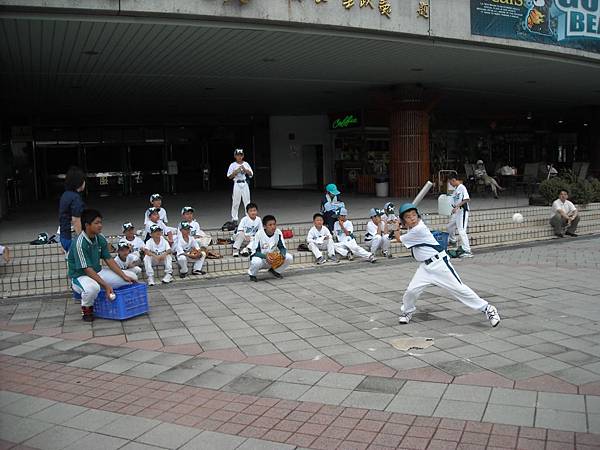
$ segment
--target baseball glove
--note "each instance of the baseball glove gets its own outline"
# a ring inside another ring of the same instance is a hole
[[[192,258],[199,258],[201,253],[199,249],[193,248],[192,249],[189,253]]]
[[[276,269],[280,267],[284,262],[285,258],[281,253],[277,252],[275,252],[268,254],[270,255],[271,267],[272,269]]]

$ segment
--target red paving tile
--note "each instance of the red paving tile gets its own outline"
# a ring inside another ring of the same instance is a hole
[[[447,383],[451,383],[454,377],[453,377],[442,371],[436,368],[432,367],[424,367],[422,368],[417,368],[405,370],[398,371],[395,376],[395,378],[411,380],[432,382]]]
[[[287,367],[293,362],[283,354],[278,353],[274,354],[248,357],[242,361],[248,364],[264,365],[280,367]]]
[[[298,368],[302,369],[322,371],[329,372],[338,372],[344,367],[339,364],[331,359],[326,357],[316,360],[311,360],[299,361],[293,362],[290,366],[290,368]]]
[[[427,450],[454,450],[458,447],[458,443],[453,441],[448,441],[433,439],[435,440],[432,440],[427,448]]]
[[[311,448],[319,450],[327,450],[336,449],[342,442],[341,440],[328,437],[320,436],[311,444]]]
[[[519,438],[517,444],[517,448],[520,450],[545,450],[545,440],[539,440],[524,438]]]
[[[232,348],[230,349],[226,349],[206,351],[200,355],[201,357],[215,359],[232,362],[238,362],[246,359],[246,355],[237,348]]]
[[[396,370],[393,369],[381,363],[377,362],[367,363],[356,365],[343,367],[339,372],[345,373],[362,375],[375,376],[385,377],[390,378],[396,374]]]
[[[271,441],[283,443],[292,436],[292,434],[294,433],[285,431],[279,430],[270,430],[261,438],[263,439]]]
[[[161,339],[151,339],[147,340],[143,340],[127,342],[121,346],[125,347],[145,350],[154,350],[154,351],[162,349],[163,345]]]
[[[126,339],[124,335],[120,334],[120,335],[97,337],[90,338],[88,342],[97,344],[113,346],[119,346],[126,343]]]
[[[262,438],[267,431],[268,433],[269,429],[268,428],[264,428],[253,426],[249,426],[245,428],[238,434],[241,436],[249,438],[254,438],[258,439]]]
[[[403,438],[404,437],[392,434],[379,433],[373,441],[372,444],[384,447],[396,448],[399,445]]]
[[[312,442],[316,440],[316,435],[313,435],[296,433],[291,436],[286,442],[286,444],[294,445],[300,447],[309,447]]]
[[[509,379],[490,371],[485,371],[483,372],[472,373],[456,377],[453,382],[455,384],[459,384],[494,387],[513,388],[514,382]]]
[[[489,437],[489,433],[480,433],[465,431],[461,437],[460,442],[471,444],[487,445]]]
[[[600,396],[600,382],[595,382],[587,384],[586,384],[579,387],[579,393],[582,394],[595,395]]]
[[[553,376],[547,375],[546,375],[515,381],[515,389],[519,389],[563,393],[569,393],[578,394],[578,387]]]
[[[436,431],[436,429],[432,427],[413,426],[407,431],[406,435],[408,436],[412,436],[422,438],[428,438],[428,439],[432,438]]]
[[[403,437],[401,444],[401,448],[410,449],[421,450],[425,450],[429,443],[429,439],[410,436]]]
[[[194,356],[201,354],[204,351],[200,345],[191,343],[193,344],[185,344],[165,346],[160,351],[166,352]]]

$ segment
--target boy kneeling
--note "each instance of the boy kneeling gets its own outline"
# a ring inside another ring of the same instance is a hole
[[[137,281],[137,275],[129,270],[122,271],[110,254],[106,238],[101,234],[102,228],[102,216],[99,211],[92,209],[85,209],[81,215],[82,230],[69,251],[67,260],[68,264],[68,274],[72,281],[72,289],[81,295],[82,315],[83,320],[89,322],[93,321],[93,304],[101,289],[104,289],[108,298],[114,293],[112,289]],[[108,268],[102,268],[100,259],[105,261]]]
[[[270,273],[276,278],[283,278],[281,274],[293,261],[292,255],[288,253],[282,233],[277,227],[275,216],[268,215],[263,218],[264,229],[257,232],[251,247],[252,252],[248,274],[251,281],[258,281],[256,276],[259,270],[268,268]]]

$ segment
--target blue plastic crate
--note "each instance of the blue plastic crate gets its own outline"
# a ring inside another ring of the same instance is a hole
[[[433,236],[443,248],[443,250],[447,250],[448,245],[449,235],[447,232],[444,232],[435,230],[431,232]]]
[[[101,290],[97,298],[94,303],[94,316],[106,319],[122,320],[148,313],[149,309],[147,290],[147,285],[142,283],[134,283],[115,289],[116,299],[112,301],[106,298],[105,291]]]

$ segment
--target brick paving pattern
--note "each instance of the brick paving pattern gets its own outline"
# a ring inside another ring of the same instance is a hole
[[[600,448],[600,281],[597,276],[600,265],[600,238],[585,238],[479,252],[472,260],[455,262],[464,281],[499,308],[504,322],[493,330],[482,316],[447,298],[436,288],[428,289],[420,300],[414,322],[402,328],[397,323],[401,295],[416,267],[408,260],[392,260],[381,264],[291,272],[285,279],[251,284],[236,278],[150,290],[151,314],[124,322],[99,320],[90,325],[79,321],[77,304],[64,297],[6,301],[0,305],[0,430],[1,448],[76,448],[340,448],[422,448],[439,449],[516,448],[579,449]],[[390,344],[395,338],[414,336],[433,337],[434,345],[424,350],[399,351]]]

